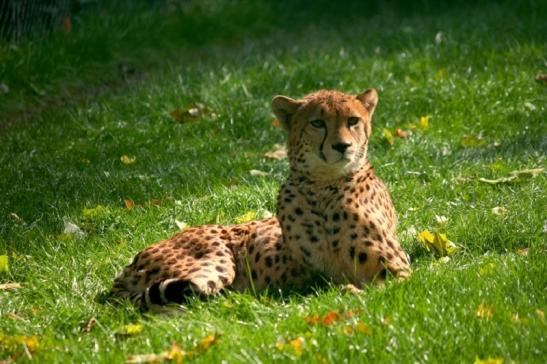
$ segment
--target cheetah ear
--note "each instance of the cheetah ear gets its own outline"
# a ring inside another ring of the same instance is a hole
[[[272,101],[272,110],[275,115],[279,121],[283,124],[284,128],[288,130],[291,118],[301,105],[302,103],[301,101],[295,100],[285,96],[275,96]]]
[[[371,88],[356,96],[356,97],[363,105],[368,111],[371,117],[372,117],[373,114],[378,101],[378,96],[377,91],[373,88]]]

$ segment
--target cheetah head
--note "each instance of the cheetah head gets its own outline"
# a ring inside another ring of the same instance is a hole
[[[305,175],[315,180],[330,180],[339,178],[357,171],[366,163],[368,141],[371,131],[371,119],[378,100],[376,89],[370,89],[356,96],[345,94],[337,91],[323,90],[310,94],[298,101],[285,96],[275,96],[272,102],[272,108],[275,115],[281,122],[288,133],[288,149],[291,171]]]

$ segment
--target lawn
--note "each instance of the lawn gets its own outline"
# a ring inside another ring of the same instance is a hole
[[[89,8],[76,19],[70,33],[57,32],[15,45],[0,45],[0,81],[9,87],[0,102],[0,361],[123,363],[133,355],[166,353],[163,360],[184,358],[187,362],[266,363],[295,361],[325,363],[473,363],[492,358],[494,363],[544,363],[547,356],[545,312],[547,308],[547,205],[545,168],[547,151],[547,84],[535,80],[537,74],[547,72],[547,7],[541,1],[465,3],[453,6],[425,0],[410,6],[403,2],[352,2],[344,6],[319,2],[241,2],[208,1],[204,7],[185,3],[183,10],[159,1],[123,8]],[[327,282],[304,292],[228,293],[207,302],[193,301],[182,316],[143,314],[128,304],[113,306],[102,301],[115,275],[144,247],[177,232],[181,221],[189,226],[208,223],[233,223],[245,216],[275,212],[276,194],[288,171],[288,162],[263,156],[284,142],[284,132],[273,125],[269,102],[276,93],[297,97],[324,87],[357,94],[370,86],[380,91],[369,155],[378,175],[387,183],[398,212],[400,241],[411,256],[414,273],[406,282],[389,281],[383,289],[368,287],[362,295],[349,295]],[[417,235],[425,230],[444,234],[458,247],[447,259],[425,249]],[[20,283],[20,288],[5,289],[8,283]],[[512,171],[526,171],[508,181]],[[398,138],[397,128],[409,134]]]

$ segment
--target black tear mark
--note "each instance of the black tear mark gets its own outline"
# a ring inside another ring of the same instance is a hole
[[[320,158],[326,162],[327,160],[325,155],[323,151],[324,144],[327,138],[328,132],[328,128],[327,130],[326,124],[324,128],[325,133],[322,141],[320,145]]]

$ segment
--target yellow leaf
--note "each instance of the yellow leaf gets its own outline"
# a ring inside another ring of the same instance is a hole
[[[277,119],[273,119],[271,123],[274,127],[280,127],[282,126],[281,122]]]
[[[120,157],[120,161],[124,164],[127,165],[131,165],[135,163],[136,161],[136,157],[134,156],[123,155]]]
[[[289,343],[293,349],[296,355],[301,355],[303,350],[304,338],[300,337],[290,341]]]
[[[0,273],[5,273],[9,272],[9,265],[8,256],[6,255],[0,255]]]
[[[470,148],[481,147],[485,145],[486,145],[486,141],[480,136],[469,135],[465,135],[460,141],[460,144],[464,147]]]
[[[240,224],[246,222],[252,221],[257,219],[257,212],[255,211],[247,211],[245,214],[240,216],[235,219],[236,224]]]
[[[141,324],[129,324],[124,326],[117,331],[115,333],[116,336],[123,337],[134,336],[142,332],[144,328],[145,327]]]
[[[355,331],[362,334],[368,335],[372,335],[372,328],[364,323],[362,322],[358,322],[355,326]]]
[[[347,325],[345,326],[344,326],[342,330],[344,333],[344,334],[348,335],[348,336],[353,334],[354,330],[353,326],[351,325]]]
[[[34,335],[30,336],[19,335],[15,336],[0,334],[0,348],[12,354],[16,354],[21,351],[27,351],[30,353],[37,351],[40,347],[38,337]]]
[[[545,318],[544,311],[540,309],[536,309],[536,314],[541,321],[545,321]]]
[[[220,335],[216,333],[215,334],[207,336],[200,341],[199,347],[201,350],[205,350],[209,348],[211,346],[215,344],[219,341]]]
[[[418,239],[422,244],[426,251],[432,251],[440,256],[453,255],[457,249],[457,247],[454,243],[447,239],[446,235],[438,232],[432,233],[427,230],[425,230],[418,234]]]
[[[124,199],[124,202],[127,209],[133,209],[134,205],[134,201],[131,199]]]
[[[12,282],[14,283],[8,283],[0,284],[0,291],[5,290],[11,290],[18,289],[22,287],[20,283]]]
[[[478,317],[482,319],[489,320],[493,315],[493,308],[490,306],[483,303],[481,303],[478,307],[476,311],[477,318]]]
[[[394,141],[394,137],[390,130],[386,128],[384,128],[383,131],[383,137],[387,142],[388,144],[393,145]]]
[[[260,171],[262,170],[251,169],[249,172],[251,176],[258,177],[264,177],[269,175],[269,173],[268,172]]]
[[[430,116],[421,116],[418,125],[420,129],[424,130],[428,129],[429,125],[429,122]]]
[[[493,358],[481,359],[477,357],[476,356],[474,363],[475,364],[503,364],[503,359],[499,358]]]
[[[187,353],[179,347],[176,343],[177,342],[173,342],[171,348],[168,353],[168,358],[172,361],[173,361],[177,364],[181,364],[183,361],[185,356],[187,356]]]

